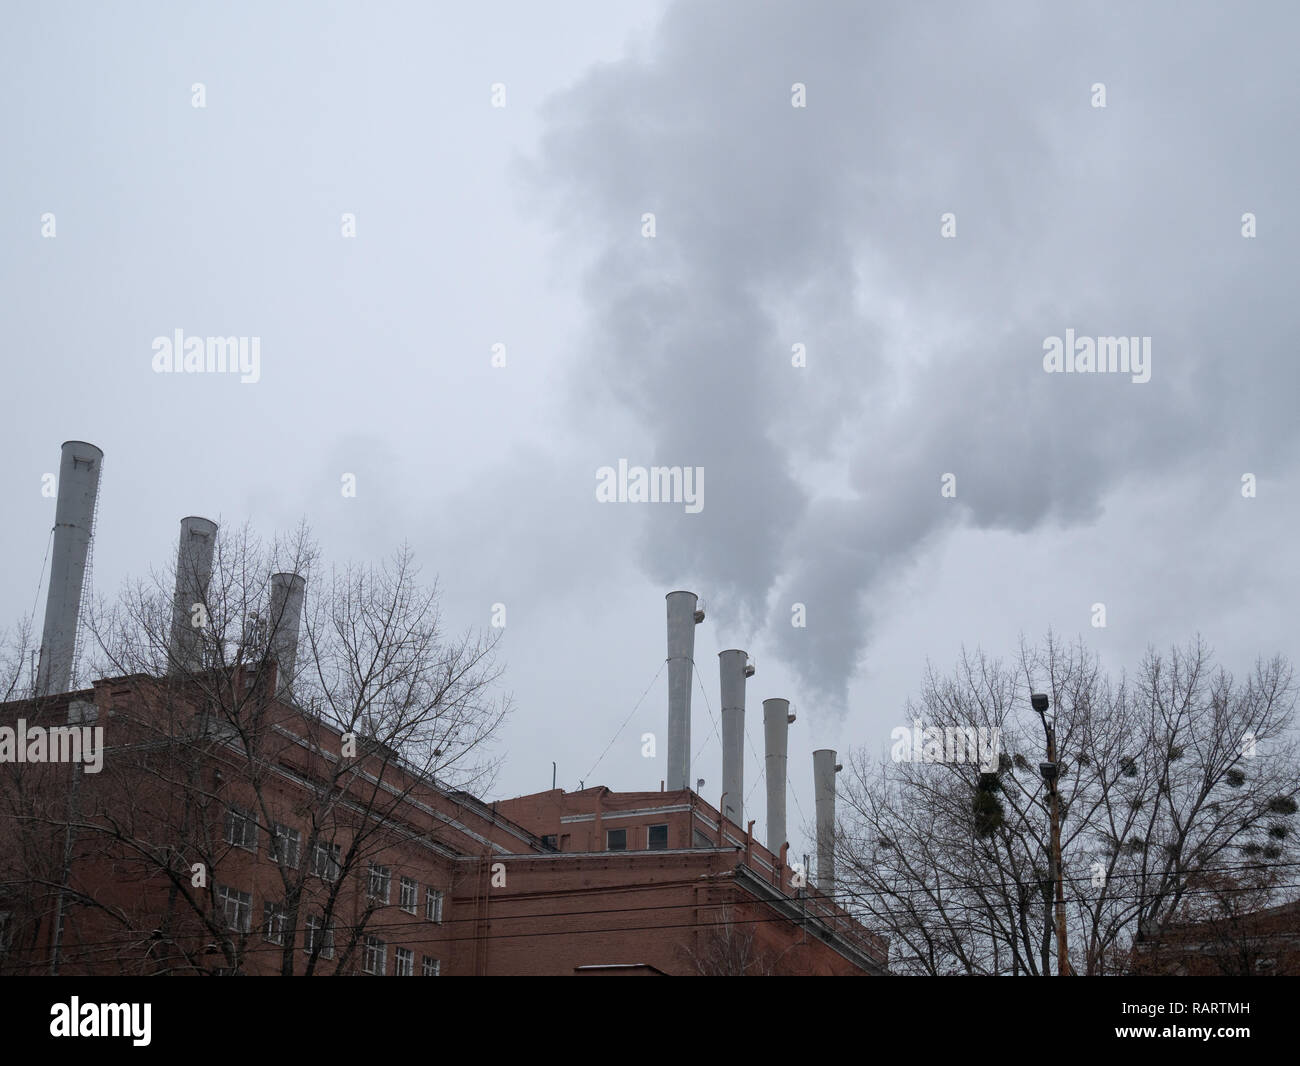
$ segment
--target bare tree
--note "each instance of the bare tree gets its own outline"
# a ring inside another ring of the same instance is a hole
[[[66,795],[61,768],[47,764],[12,761],[0,766],[0,829],[3,833],[3,845],[0,849],[0,973],[24,972],[26,967],[15,961],[30,959],[41,935],[41,916],[52,912],[61,873],[62,840],[51,836],[50,825],[66,817]],[[5,704],[30,698],[34,683],[33,656],[37,648],[32,616],[21,619],[11,632],[0,634],[0,690]],[[52,710],[40,701],[32,701],[25,714],[32,726],[54,725]]]
[[[245,528],[218,538],[211,579],[189,617],[188,652],[179,656],[171,633],[175,610],[170,573],[130,586],[111,607],[93,609],[88,624],[94,675],[131,681],[130,703],[112,709],[114,744],[102,772],[83,782],[67,815],[28,809],[23,818],[46,834],[63,823],[76,841],[73,868],[91,872],[66,883],[29,867],[24,877],[66,897],[67,906],[98,917],[99,940],[78,952],[81,961],[147,972],[243,972],[250,951],[273,939],[283,975],[314,972],[324,957],[334,957],[340,974],[354,969],[375,904],[364,890],[369,862],[413,833],[409,802],[413,789],[484,789],[497,768],[489,743],[509,710],[509,698],[498,693],[497,637],[444,631],[436,587],[422,587],[408,547],[380,566],[325,570],[304,527],[287,541],[265,546]],[[248,842],[264,842],[276,860],[280,898],[261,915],[250,915],[239,899],[223,893],[224,874],[246,861]],[[291,620],[269,617],[271,575],[279,572],[306,577],[306,597],[292,676],[277,676],[277,636]],[[115,884],[142,885],[140,905],[107,888],[105,870]],[[308,921],[314,931],[306,953],[296,941]],[[159,890],[167,899],[160,919],[156,902]]]
[[[1272,908],[1283,874],[1275,866],[1261,865],[1228,875],[1211,872],[1202,874],[1170,923],[1166,923],[1159,936],[1145,940],[1128,963],[1129,971],[1136,974],[1167,974],[1209,976],[1296,976],[1297,955],[1294,949],[1295,905]]]
[[[778,974],[779,958],[756,941],[754,924],[737,923],[730,907],[718,908],[716,916],[696,931],[695,945],[684,944],[681,951],[694,976],[774,976]]]
[[[918,729],[996,729],[1001,744],[996,769],[943,755],[933,761],[877,760],[865,749],[851,756],[839,830],[840,892],[894,943],[894,972],[933,974],[1049,974],[1054,938],[1046,791],[1038,766],[1045,758],[1040,722],[1027,706],[1031,690],[1049,693],[1055,713],[1063,816],[1062,837],[1071,965],[1077,974],[1108,974],[1124,968],[1133,943],[1156,932],[1205,887],[1207,874],[1283,867],[1295,848],[1289,820],[1300,784],[1293,730],[1295,695],[1289,666],[1282,659],[1259,663],[1243,682],[1212,668],[1210,652],[1199,640],[1164,656],[1149,651],[1135,679],[1108,680],[1082,645],[1064,646],[1049,634],[1043,649],[1022,646],[1015,667],[966,653],[950,677],[928,672],[919,702],[908,703],[908,717]]]

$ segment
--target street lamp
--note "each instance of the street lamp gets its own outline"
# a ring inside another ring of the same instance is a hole
[[[1031,706],[1039,715],[1044,727],[1047,751],[1047,761],[1040,764],[1040,773],[1048,789],[1049,803],[1051,854],[1051,877],[1055,884],[1056,902],[1056,928],[1058,955],[1058,975],[1068,975],[1073,973],[1068,960],[1063,880],[1063,867],[1061,853],[1058,782],[1060,769],[1057,757],[1054,728],[1054,715],[1049,713],[1050,703],[1048,695],[1040,693],[1031,693]]]

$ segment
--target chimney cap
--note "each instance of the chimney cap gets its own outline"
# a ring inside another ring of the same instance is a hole
[[[717,653],[719,658],[731,654],[738,654],[744,656],[745,661],[744,676],[749,678],[755,674],[755,669],[746,650],[734,648],[731,649],[726,649]]]
[[[97,457],[103,458],[103,450],[91,443],[80,440],[67,440],[62,443],[61,448],[66,448],[74,445],[83,447],[95,453]]]

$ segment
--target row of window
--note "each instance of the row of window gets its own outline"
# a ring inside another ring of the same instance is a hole
[[[257,853],[259,824],[251,812],[230,806],[225,815],[225,839],[227,843]],[[301,833],[296,829],[277,823],[273,827],[270,851],[272,862],[297,869],[301,856]],[[339,844],[329,844],[318,839],[315,843],[311,858],[310,872],[328,881],[336,880],[339,874],[341,849]]]
[[[217,893],[227,926],[236,932],[251,933],[252,909],[252,895],[226,886],[217,886]],[[333,922],[326,926],[321,915],[309,913],[304,922],[303,950],[310,954],[320,945],[319,956],[324,959],[333,959],[335,954]],[[289,929],[288,916],[281,906],[271,901],[265,901],[263,913],[262,936],[270,943],[283,945]],[[387,943],[376,936],[366,936],[363,970],[368,974],[385,975],[387,968]],[[414,976],[414,951],[397,946],[394,951],[395,967],[394,976]],[[422,958],[421,976],[440,976],[440,960],[425,954]]]
[[[647,850],[666,850],[668,846],[668,824],[655,824],[648,826],[647,834]],[[628,844],[628,828],[607,830],[606,850],[627,850]]]
[[[387,975],[387,943],[378,937],[366,936],[365,951],[363,968],[365,973],[375,975]],[[394,976],[414,976],[414,951],[397,945],[394,949]],[[421,976],[440,976],[440,960],[424,954],[421,965]]]
[[[392,873],[391,867],[370,863],[368,869],[367,894],[370,899],[385,904],[390,904]],[[413,915],[417,914],[419,895],[419,885],[416,879],[401,875],[399,882],[399,909]],[[425,919],[439,924],[442,920],[444,892],[426,886],[425,903]]]
[[[227,843],[257,853],[259,829],[256,817],[251,812],[231,806],[226,812],[224,838]],[[277,823],[273,827],[270,845],[271,859],[278,864],[297,868],[301,857],[301,833],[296,829]],[[340,846],[327,844],[319,839],[312,852],[312,872],[329,880],[337,877]]]
[[[225,815],[225,839],[230,844],[256,852],[258,836],[258,823],[253,813],[231,806]],[[272,828],[271,857],[275,863],[297,869],[301,855],[301,833],[296,829],[278,823]],[[313,846],[309,873],[331,882],[337,880],[341,867],[341,845],[328,843],[318,839]],[[368,870],[367,891],[369,897],[385,904],[390,904],[392,868],[371,863]],[[402,875],[399,887],[399,908],[412,915],[417,914],[419,898],[419,883],[414,879]],[[425,901],[425,919],[438,923],[442,922],[443,892],[427,886]]]

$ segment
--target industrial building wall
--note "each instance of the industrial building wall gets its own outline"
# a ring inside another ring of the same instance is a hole
[[[307,842],[317,795],[298,778],[311,778],[313,757],[289,737],[277,751],[279,769],[266,772],[259,802],[239,752],[219,742],[195,743],[191,737],[197,712],[168,686],[144,677],[99,682],[94,692],[73,694],[96,704],[94,724],[104,730],[103,768],[87,775],[78,764],[7,766],[6,787],[21,784],[32,819],[0,818],[0,868],[8,885],[59,884],[72,782],[75,786],[76,818],[120,833],[84,829],[74,835],[64,908],[60,972],[66,974],[193,972],[196,962],[165,943],[180,940],[205,970],[223,968],[221,955],[203,949],[214,937],[184,895],[189,892],[209,912],[220,887],[238,893],[236,911],[249,900],[243,972],[280,973],[282,948],[262,936],[265,904],[282,902],[286,886],[270,849],[269,829],[276,822],[299,832],[298,870],[308,868]],[[367,933],[383,941],[387,974],[396,973],[397,947],[411,952],[417,976],[425,955],[438,960],[441,973],[470,971],[456,955],[473,951],[472,922],[461,925],[452,898],[458,855],[540,849],[540,844],[475,800],[444,795],[390,765],[383,776],[400,794],[393,817],[373,827],[369,853],[340,891],[336,911],[336,960],[321,962],[322,973],[336,968],[349,924],[356,924],[368,907]],[[49,973],[59,893],[34,890],[0,896],[12,942],[0,962],[3,973]],[[66,699],[0,705],[0,724],[21,718],[66,723]],[[203,855],[204,884],[176,886],[156,862],[142,859],[142,847],[155,857],[175,848],[177,869]],[[320,910],[325,892],[318,878],[308,877],[296,934],[301,946],[306,912]],[[370,862],[388,870],[388,900],[372,903],[368,891]],[[347,825],[364,817],[356,811],[340,813],[337,841],[345,850],[351,841]],[[257,827],[247,837],[226,821],[229,812],[250,814]],[[416,888],[413,913],[403,909],[402,877]],[[427,895],[431,889],[443,895],[432,920]],[[296,719],[287,713],[272,723],[288,728]],[[358,955],[345,968],[360,972],[365,960]],[[302,972],[306,956],[298,956],[293,969]]]
[[[865,975],[868,971],[753,894],[735,880],[735,856],[725,850],[695,849],[680,852],[583,854],[504,858],[505,886],[492,890],[482,927],[486,940],[486,974],[569,976],[590,967],[651,967],[671,976],[732,972],[750,975]],[[457,898],[462,911],[472,901]]]
[[[745,848],[685,845],[701,816],[716,812],[689,793],[595,793],[601,806],[589,821],[562,821],[588,810],[594,795],[543,794],[493,806],[390,775],[387,779],[412,790],[383,824],[371,851],[339,893],[335,922],[336,959],[321,961],[322,974],[340,965],[348,929],[366,915],[366,935],[376,938],[342,966],[358,973],[382,951],[384,974],[397,974],[399,948],[418,976],[425,958],[437,959],[440,975],[576,974],[591,966],[673,974],[726,971],[807,974],[868,972],[737,881]],[[61,971],[64,975],[217,971],[227,966],[222,952],[205,947],[217,938],[183,896],[191,892],[209,915],[214,893],[230,889],[248,927],[241,969],[252,974],[280,973],[283,950],[262,934],[266,904],[282,901],[285,886],[271,855],[268,821],[299,830],[299,870],[311,860],[306,851],[314,794],[304,782],[320,774],[319,758],[294,741],[304,723],[292,713],[270,714],[261,728],[280,727],[277,770],[266,775],[259,804],[240,752],[214,739],[205,747],[189,738],[197,713],[176,690],[155,678],[116,678],[95,684],[95,724],[106,730],[103,772],[83,775],[79,765],[28,766],[25,780],[44,817],[46,834],[20,841],[12,818],[0,824],[6,880],[20,883],[37,869],[41,883],[58,885],[64,835],[57,831],[75,777],[78,818],[121,826],[124,840],[84,829],[75,835],[64,910]],[[29,893],[16,946],[0,964],[7,973],[49,972],[57,894]],[[195,858],[195,841],[207,841],[206,885],[175,884],[138,850],[176,848],[178,867]],[[550,826],[576,826],[601,845],[590,852],[551,852],[532,831]],[[307,912],[319,910],[324,887],[309,877],[295,935],[302,945]],[[603,826],[631,827],[629,851],[603,852]],[[387,868],[387,900],[371,901],[368,863]],[[667,849],[651,851],[640,835],[652,824],[671,824]],[[246,812],[259,824],[251,840],[226,823],[229,813]],[[444,892],[438,922],[426,913],[426,891]],[[416,885],[414,914],[403,908],[402,877]],[[0,706],[0,719],[30,712],[30,704]],[[45,707],[52,720],[67,721],[66,702]],[[748,868],[766,892],[779,893],[753,864]],[[193,956],[189,959],[167,941],[180,941]],[[301,974],[306,956],[299,953],[293,970]],[[336,839],[345,848],[350,839],[345,829]]]

